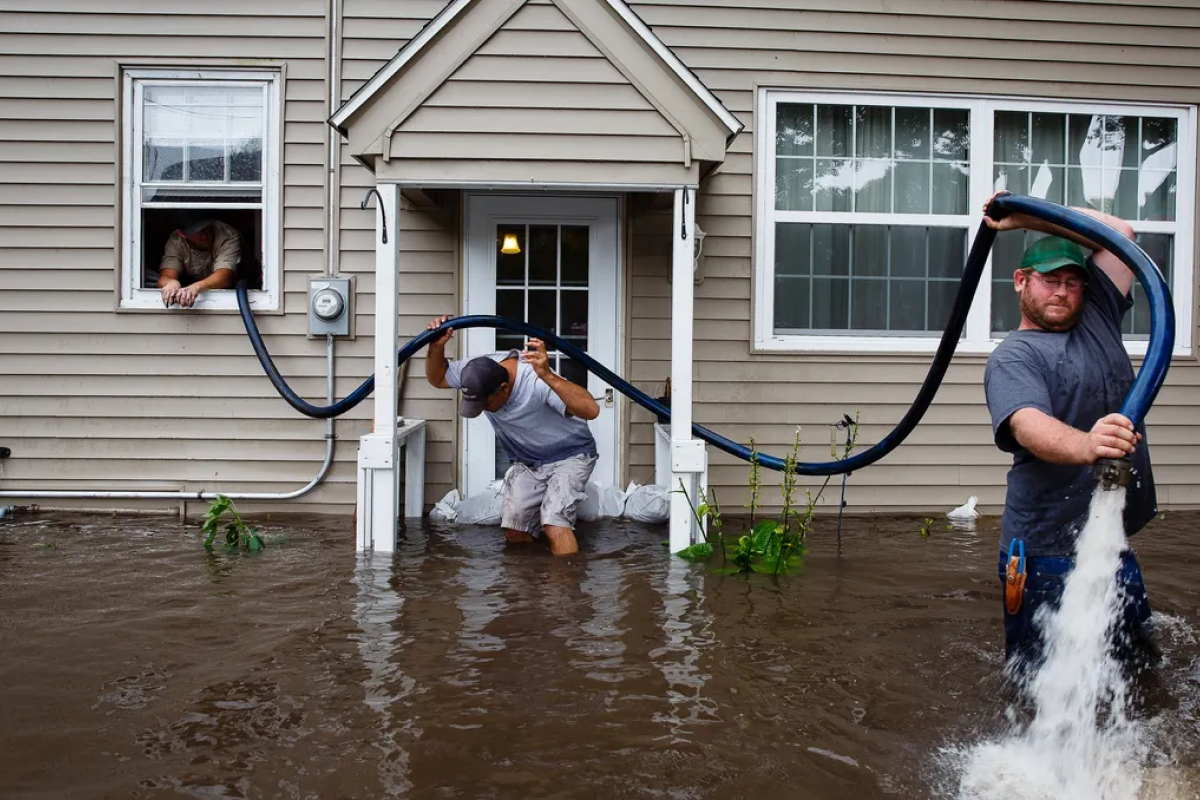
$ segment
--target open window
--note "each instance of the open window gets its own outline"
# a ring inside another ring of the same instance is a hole
[[[121,308],[162,308],[157,282],[164,249],[170,235],[203,220],[217,220],[234,228],[242,238],[238,277],[248,280],[252,308],[271,311],[280,308],[280,96],[278,72],[258,70],[163,70],[131,69],[124,71],[123,174],[124,208]],[[236,309],[233,290],[210,290],[199,296],[195,309]]]

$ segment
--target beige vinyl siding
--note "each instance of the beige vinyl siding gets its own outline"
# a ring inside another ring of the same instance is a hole
[[[284,66],[282,126],[284,314],[258,318],[268,345],[297,392],[318,403],[325,395],[325,342],[306,340],[307,277],[325,270],[326,5],[322,0],[255,3],[212,0],[201,5],[122,0],[100,4],[78,0],[7,3],[0,17],[0,238],[0,438],[14,453],[0,467],[0,484],[6,489],[132,489],[285,492],[300,488],[315,475],[325,454],[325,422],[304,418],[285,404],[262,374],[237,316],[229,313],[116,313],[120,239],[119,178],[120,85],[117,66]],[[324,485],[302,499],[273,507],[295,510],[342,508],[347,514],[354,495],[354,441],[366,423],[339,421],[337,461]],[[337,393],[344,396],[370,371],[370,338],[338,343]]]
[[[398,331],[401,343],[420,333],[433,316],[459,313],[459,206],[457,193],[445,193],[436,207],[418,208],[406,197],[399,214],[400,290]],[[345,101],[446,5],[440,0],[344,0],[343,22],[341,102]],[[340,274],[357,276],[357,298],[361,309],[356,321],[360,341],[366,345],[354,373],[370,374],[373,370],[374,286],[376,200],[373,196],[366,211],[361,208],[362,199],[375,184],[375,175],[352,159],[350,146],[342,144],[339,202],[340,234],[338,250]],[[402,416],[427,420],[426,503],[431,505],[457,483],[458,429],[452,393],[431,387],[424,378],[424,350],[409,362],[403,385],[399,411]],[[389,233],[395,236],[397,220],[388,219]],[[370,417],[371,400],[363,405]],[[446,352],[456,353],[456,341]]]
[[[925,0],[889,5],[866,0],[801,4],[790,0],[757,0],[734,7],[710,0],[634,2],[631,7],[748,128],[732,144],[723,169],[702,187],[697,220],[707,233],[705,283],[696,287],[696,421],[740,442],[754,436],[763,451],[783,456],[800,424],[805,442],[801,460],[829,460],[831,426],[843,413],[861,411],[860,443],[874,444],[897,423],[916,394],[929,364],[926,357],[751,354],[754,94],[756,86],[821,90],[979,93],[1088,100],[1197,103],[1200,99],[1200,3],[1182,7],[1129,2],[1008,2],[1001,4]],[[850,477],[847,498],[850,510],[891,509],[922,513],[953,508],[974,493],[991,512],[1002,506],[1008,458],[993,447],[982,385],[985,356],[958,356],[924,421],[904,445],[881,462]],[[1165,508],[1200,505],[1200,371],[1194,358],[1177,359],[1148,420],[1160,504]],[[643,389],[658,384],[669,371],[669,216],[635,219],[630,299],[632,375]],[[745,503],[746,465],[710,448],[710,478],[727,509]],[[651,476],[653,452],[650,414],[634,410],[630,454],[634,480]],[[838,491],[831,491],[824,504],[836,509]],[[1195,330],[1182,330],[1177,335],[1196,342]]]
[[[530,175],[549,182],[611,183],[614,166],[633,176],[648,168],[671,176],[681,172],[685,153],[682,135],[557,6],[547,4],[522,7],[469,57],[394,131],[389,148],[394,163],[381,168],[392,174],[439,179],[461,176],[466,180],[527,180]]]

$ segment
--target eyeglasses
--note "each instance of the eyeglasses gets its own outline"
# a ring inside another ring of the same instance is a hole
[[[1075,277],[1068,278],[1054,277],[1049,277],[1033,270],[1032,274],[1047,288],[1053,291],[1057,291],[1064,287],[1071,292],[1077,292],[1082,290],[1086,286],[1087,281],[1081,278]]]

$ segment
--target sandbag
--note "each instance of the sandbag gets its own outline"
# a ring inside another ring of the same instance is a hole
[[[457,522],[461,524],[494,525],[501,523],[502,513],[502,500],[503,480],[497,480],[488,485],[484,491],[463,500],[458,510]]]
[[[584,521],[594,521],[600,518],[600,497],[601,489],[598,483],[594,481],[589,481],[585,488],[586,497],[579,505],[577,511],[577,519]]]
[[[605,486],[600,491],[598,501],[598,513],[600,518],[618,518],[624,513],[626,498],[626,493],[617,486]]]
[[[670,507],[669,494],[665,487],[654,485],[640,486],[632,483],[626,494],[623,516],[627,519],[647,523],[659,523],[668,522],[670,515]]]
[[[434,506],[429,515],[432,520],[452,522],[456,521],[461,503],[461,499],[457,490],[455,488],[449,492],[439,501]]]

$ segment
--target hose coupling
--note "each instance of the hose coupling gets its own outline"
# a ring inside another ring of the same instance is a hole
[[[1118,459],[1098,459],[1093,468],[1093,475],[1103,491],[1111,491],[1121,487],[1128,487],[1131,481],[1132,466],[1128,457]]]

